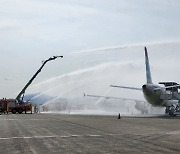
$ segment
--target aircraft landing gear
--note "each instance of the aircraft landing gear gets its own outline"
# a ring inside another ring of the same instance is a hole
[[[146,109],[142,110],[141,109],[141,114],[148,114],[148,110]]]

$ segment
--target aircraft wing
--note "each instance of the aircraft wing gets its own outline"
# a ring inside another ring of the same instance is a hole
[[[149,105],[150,104],[146,102],[146,101],[134,99],[126,98],[114,97],[104,96],[98,95],[94,95],[84,94],[84,97],[87,97],[85,96],[90,97],[102,98],[109,99],[110,98],[124,100],[128,100],[135,101],[136,104],[135,107],[139,112],[140,110],[142,114],[146,113],[147,115],[148,111],[147,108]]]
[[[138,90],[142,91],[142,88],[129,87],[123,86],[109,85],[112,87],[121,88],[125,89]]]
[[[116,99],[125,100],[129,100],[137,102],[146,102],[146,101],[134,99],[127,98],[117,97],[106,96],[100,95],[95,95],[85,94],[84,92],[84,97],[87,97],[85,96],[90,97],[102,98],[109,99],[111,98]]]

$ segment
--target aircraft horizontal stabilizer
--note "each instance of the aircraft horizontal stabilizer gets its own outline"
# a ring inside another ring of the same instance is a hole
[[[140,90],[141,92],[142,88],[129,87],[123,86],[109,85],[112,87],[120,88],[127,89],[136,90]]]

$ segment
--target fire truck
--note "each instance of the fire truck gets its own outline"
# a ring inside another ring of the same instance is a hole
[[[17,100],[15,99],[8,99],[2,98],[4,99],[0,99],[0,111],[1,113],[5,113],[12,112],[14,114],[19,113],[19,114],[23,113],[24,110],[25,114],[28,110],[29,111],[32,113],[32,104],[29,102],[28,101],[23,103],[24,104],[19,104]]]
[[[0,99],[0,113],[5,113],[12,112],[14,114],[18,113],[20,114],[24,112],[26,113],[27,111],[31,111],[32,114],[32,104],[28,101],[24,101],[23,98],[24,100],[24,95],[26,90],[32,82],[41,71],[42,69],[48,61],[54,60],[59,57],[62,58],[64,57],[62,56],[54,56],[42,62],[42,65],[29,81],[25,86],[20,92],[17,96],[16,99],[5,99],[7,98]]]

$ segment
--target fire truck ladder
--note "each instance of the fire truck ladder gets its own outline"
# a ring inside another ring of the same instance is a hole
[[[28,87],[36,77],[41,71],[42,69],[48,61],[54,60],[59,57],[62,58],[64,57],[62,56],[52,56],[54,57],[50,57],[49,59],[43,61],[42,64],[42,65],[39,69],[33,76],[21,91],[17,96],[16,99],[19,103],[19,104],[23,104],[24,103],[23,100],[25,92]]]

